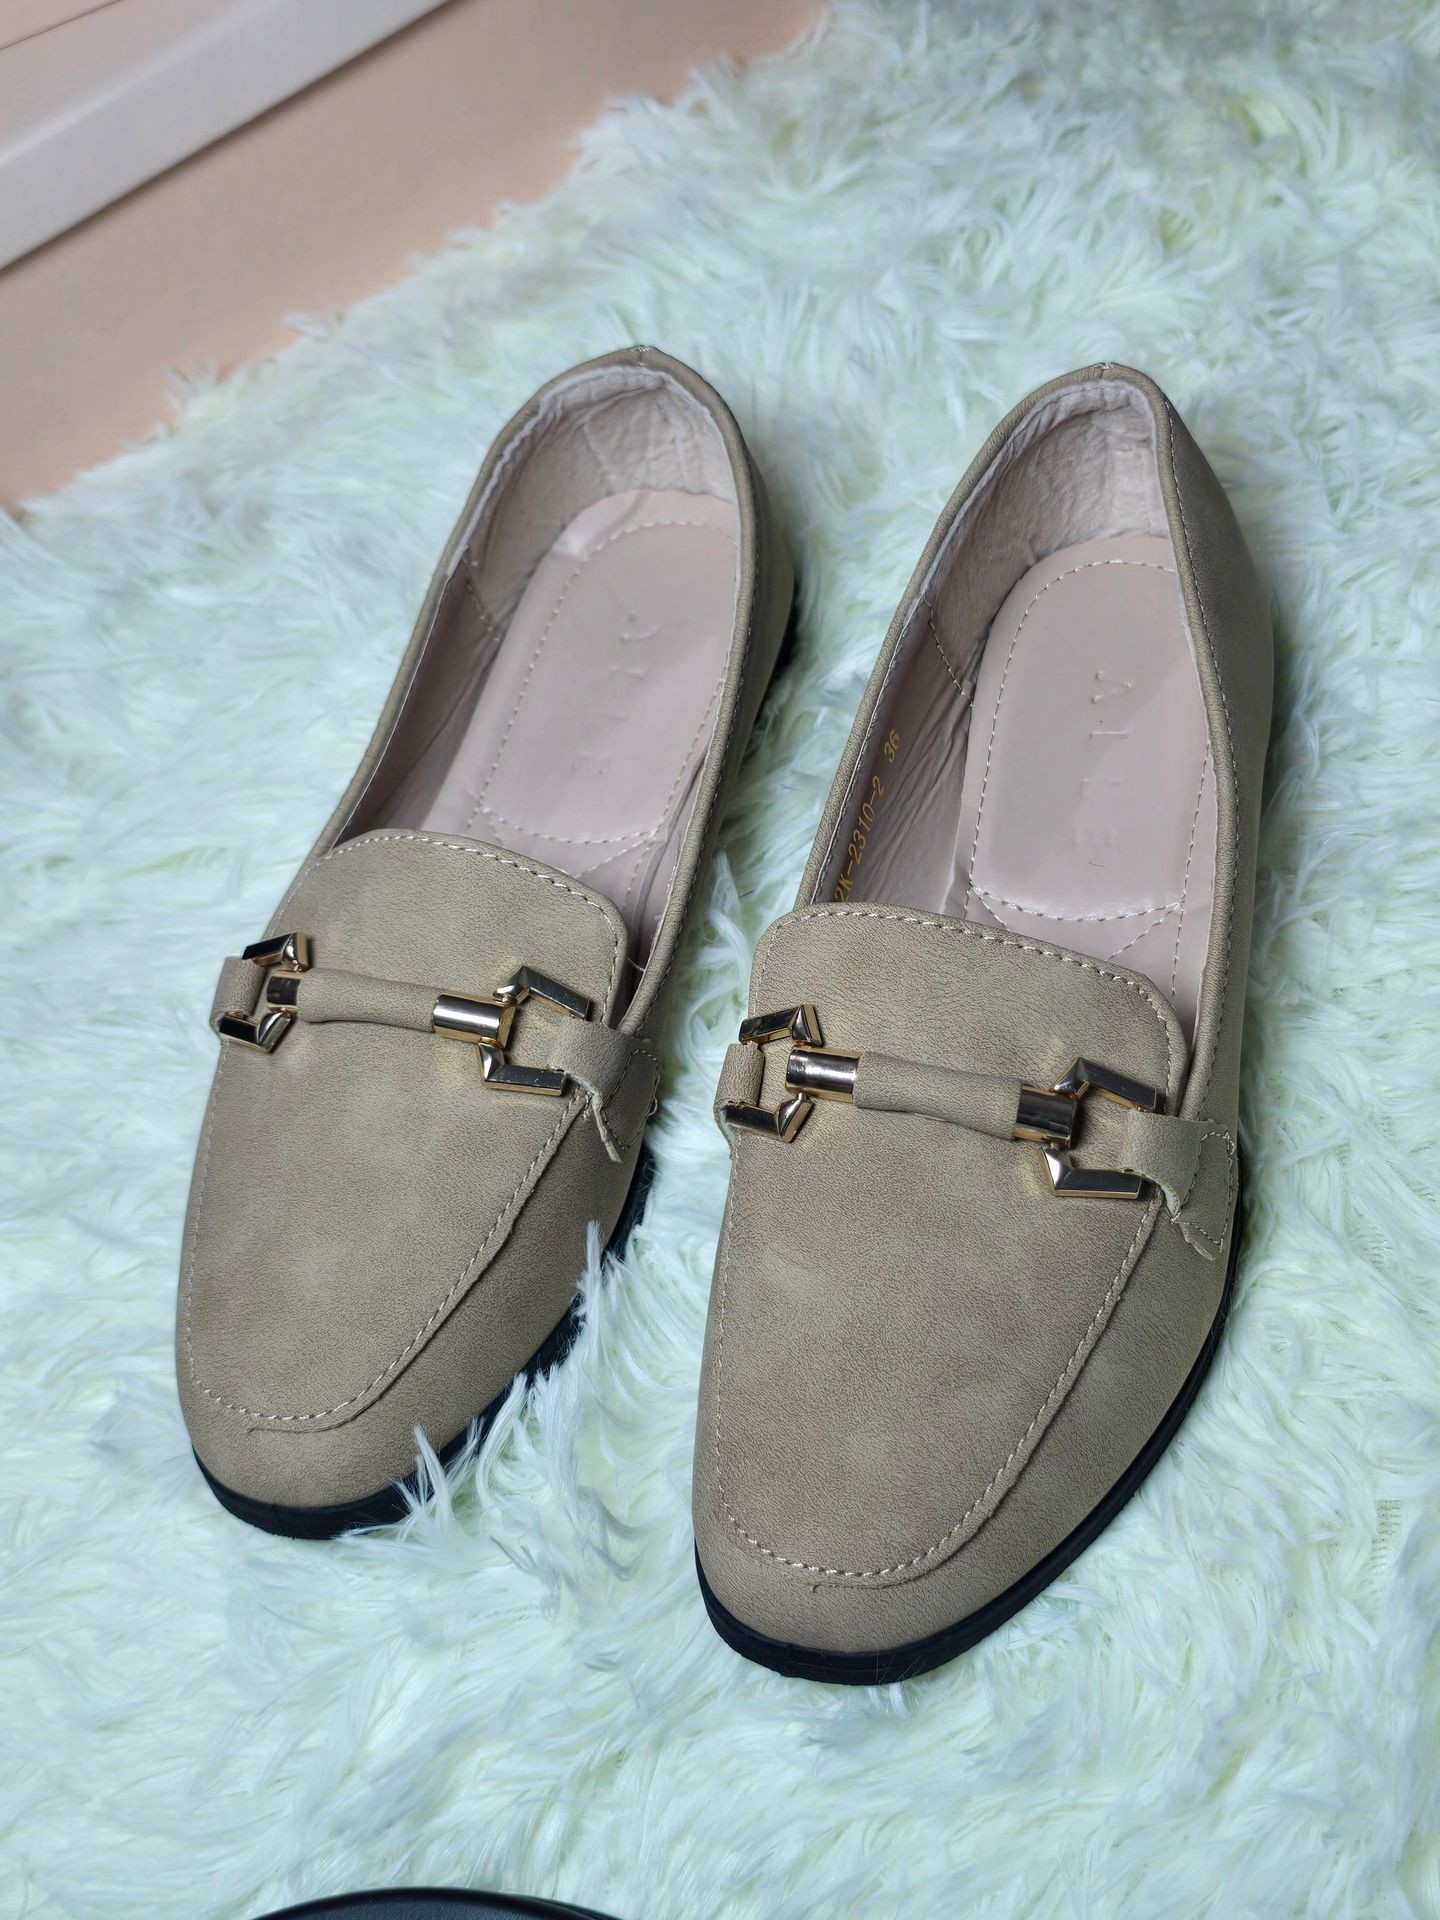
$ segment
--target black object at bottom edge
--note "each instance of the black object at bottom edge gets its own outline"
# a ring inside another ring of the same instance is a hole
[[[746,1659],[789,1677],[856,1686],[887,1684],[920,1676],[959,1655],[996,1630],[1054,1580],[1102,1532],[1134,1494],[1176,1434],[1211,1365],[1230,1305],[1241,1235],[1241,1203],[1237,1197],[1225,1283],[1219,1308],[1184,1385],[1141,1451],[1089,1515],[1036,1566],[983,1607],[958,1622],[918,1640],[891,1649],[857,1652],[812,1649],[771,1638],[745,1625],[719,1602],[708,1584],[697,1550],[694,1563],[710,1622],[723,1640]]]
[[[216,1479],[196,1453],[197,1466],[217,1499],[232,1515],[266,1532],[295,1538],[329,1539],[351,1529],[389,1524],[402,1519],[419,1494],[419,1470],[366,1496],[333,1505],[298,1507],[258,1500],[230,1489]],[[536,1379],[562,1362],[579,1332],[581,1317],[577,1299],[523,1367],[480,1412],[436,1452],[442,1466],[452,1460],[468,1442],[483,1435],[497,1417],[517,1378]],[[622,1211],[606,1248],[606,1255],[620,1256],[644,1210],[655,1166],[648,1148],[642,1145]]]
[[[368,1920],[368,1916],[386,1916],[386,1920],[456,1920],[456,1916],[478,1915],[490,1916],[490,1920],[606,1920],[593,1910],[521,1896],[469,1891],[418,1888],[359,1893],[320,1899],[264,1916],[262,1920]]]

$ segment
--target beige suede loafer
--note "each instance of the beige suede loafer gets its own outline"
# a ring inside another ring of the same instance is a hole
[[[178,1378],[185,1419],[206,1480],[232,1513],[274,1532],[320,1537],[401,1514],[421,1432],[445,1456],[496,1409],[516,1377],[556,1359],[567,1339],[591,1221],[613,1242],[634,1217],[643,1188],[642,1137],[655,1100],[670,981],[683,925],[787,623],[793,574],[744,442],[721,398],[685,366],[640,347],[582,365],[545,386],[507,426],[490,453],[436,573],[387,704],[356,776],[260,939],[224,967],[212,1014],[221,1052],[197,1158],[185,1235],[177,1327]]]
[[[758,943],[746,1022],[727,1056],[717,1106],[734,1157],[707,1332],[695,1461],[694,1520],[702,1588],[715,1626],[732,1647],[781,1673],[870,1685],[924,1672],[988,1634],[1058,1574],[1116,1513],[1172,1437],[1211,1359],[1234,1273],[1239,1185],[1236,1136],[1242,1016],[1273,666],[1267,601],[1222,488],[1162,392],[1140,373],[1104,364],[1042,386],[997,427],[941,516],[890,630],[842,760],[795,907]]]

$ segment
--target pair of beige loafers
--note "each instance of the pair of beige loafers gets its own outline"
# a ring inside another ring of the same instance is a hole
[[[795,907],[759,942],[746,1022],[726,1058],[715,1110],[733,1154],[704,1358],[693,1489],[699,1579],[714,1625],[737,1650],[785,1673],[870,1684],[924,1671],[990,1631],[1056,1574],[1116,1512],[1173,1434],[1212,1355],[1235,1267],[1241,1024],[1272,665],[1267,604],[1222,489],[1162,393],[1142,374],[1104,364],[1043,386],[998,426],[941,516],[891,627],[841,762]],[[212,1017],[222,1042],[187,1218],[176,1342],[181,1398],[198,1460],[222,1503],[258,1526],[315,1537],[399,1515],[421,1431],[444,1457],[566,1344],[591,1221],[616,1245],[640,1210],[675,953],[790,615],[793,572],[750,455],[721,398],[685,366],[641,347],[583,365],[544,387],[499,436],[459,519],[362,766],[259,942],[223,968]]]

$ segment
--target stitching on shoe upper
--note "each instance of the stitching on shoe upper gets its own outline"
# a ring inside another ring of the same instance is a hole
[[[607,1006],[617,981],[622,957],[622,938],[619,928],[612,928],[602,906],[586,891],[509,854],[446,840],[418,831],[392,831],[380,830],[345,842],[308,863],[295,878],[272,918],[272,924],[284,913],[301,884],[315,869],[335,858],[368,846],[388,842],[404,842],[464,854],[520,871],[578,899],[603,919],[612,935],[613,951],[610,982],[607,991]]]
[[[1194,1245],[1196,1236],[1218,1254],[1225,1244],[1225,1234],[1213,1235],[1184,1216],[1195,1184],[1198,1179],[1203,1152],[1202,1147],[1186,1193],[1170,1217],[1187,1242]],[[1227,1221],[1233,1212],[1238,1182],[1238,1148],[1236,1140],[1229,1130],[1212,1123],[1202,1128],[1201,1139],[1218,1138],[1224,1141],[1228,1156],[1225,1217]]]
[[[640,1118],[635,1132],[626,1139],[622,1138],[605,1117],[604,1108],[597,1112],[592,1105],[591,1111],[603,1139],[606,1135],[615,1145],[622,1157],[627,1154],[643,1132],[654,1107],[653,1103]],[[642,1037],[637,1041],[635,1054],[628,1063],[606,1106],[618,1100],[620,1092],[645,1056],[651,1060],[658,1081],[660,1061],[658,1051],[647,1038]]]
[[[191,1301],[194,1295],[187,1276],[185,1324],[188,1366],[193,1384],[213,1403],[247,1418],[270,1423],[302,1424],[326,1418],[358,1403],[397,1370],[440,1318],[465,1283],[468,1274],[517,1209],[517,1203],[536,1170],[585,1101],[578,1094],[567,1101],[560,1118],[517,1183],[484,1239],[467,1261],[461,1273],[426,1320],[396,1357],[362,1388],[329,1408],[306,1413],[260,1412],[224,1398],[201,1381],[195,1368],[191,1324]],[[201,1197],[197,1195],[196,1224],[197,1232]],[[207,1137],[206,1156],[207,1168],[209,1146]]]
[[[1103,962],[1071,954],[1006,930],[996,930],[963,921],[942,920],[911,912],[835,903],[803,908],[786,917],[789,922],[825,918],[878,919],[916,925],[945,934],[977,939],[986,944],[999,944],[1094,973],[1132,991],[1144,1001],[1163,1031],[1167,1052],[1167,1097],[1173,1097],[1176,1066],[1173,1035],[1165,1017],[1166,1005],[1156,989],[1140,977],[1112,972]],[[756,991],[762,985],[775,942],[784,921],[776,921],[763,935],[756,954]]]
[[[746,1529],[732,1508],[725,1490],[722,1465],[724,1330],[729,1288],[731,1215],[728,1208],[720,1250],[720,1293],[717,1312],[714,1454],[717,1493],[732,1529],[764,1556],[794,1570],[848,1580],[872,1580],[910,1570],[944,1551],[961,1535],[1023,1451],[1029,1456],[1031,1437],[1084,1362],[1137,1258],[1144,1236],[1161,1207],[1158,1193],[1146,1207],[1130,1244],[1091,1321],[1022,1436],[959,1521],[931,1545],[896,1564],[863,1570],[821,1566],[784,1556]],[[967,923],[938,921],[906,912],[848,907],[842,904],[800,909],[791,919],[850,918],[884,919],[1003,945],[1092,971],[1137,993],[1149,1005],[1166,1038],[1168,1093],[1175,1078],[1174,1043],[1157,993],[1098,964],[1003,933],[995,933]],[[756,992],[758,996],[782,921],[769,927],[757,951]]]
[[[1174,568],[1159,562],[1147,562],[1115,557],[1081,563],[1066,569],[1040,587],[1025,606],[1010,642],[993,713],[972,844],[966,895],[962,907],[962,913],[967,909],[973,892],[980,891],[986,899],[995,898],[977,887],[974,879],[978,849],[999,718],[1010,671],[1020,636],[1033,609],[1046,594],[1063,581],[1086,571],[1108,567],[1126,567],[1174,573]],[[1064,920],[1122,916],[1069,916],[1037,913],[1036,917]],[[1033,911],[1013,903],[1002,902],[1027,913]],[[1130,910],[1136,913],[1154,911],[1150,907]]]
[[[192,1322],[194,1267],[217,1106],[226,1055],[222,1045],[204,1131],[192,1229],[188,1243],[183,1288],[187,1367],[193,1385],[214,1404],[250,1419],[273,1423],[300,1424],[328,1418],[361,1400],[397,1370],[443,1314],[503,1225],[507,1224],[523,1188],[586,1100],[578,1094],[567,1101],[561,1117],[512,1191],[485,1236],[437,1307],[391,1362],[365,1386],[329,1408],[304,1413],[256,1411],[217,1393],[201,1379],[196,1366]],[[306,865],[288,890],[272,919],[280,917],[304,879],[321,864],[358,848],[387,841],[404,841],[469,855],[518,869],[578,898],[609,923],[600,906],[583,891],[507,855],[408,832],[378,832],[335,847]],[[622,959],[621,934],[614,930],[612,964],[606,1004],[615,987]]]
[[[941,1553],[961,1534],[1021,1453],[1061,1392],[1072,1382],[1111,1308],[1116,1295],[1131,1270],[1142,1237],[1159,1210],[1158,1196],[1147,1206],[1121,1264],[1086,1329],[1059,1375],[1019,1440],[968,1509],[948,1532],[923,1550],[892,1565],[863,1570],[821,1566],[786,1557],[765,1544],[743,1527],[731,1508],[720,1481],[718,1400],[723,1346],[723,1313],[717,1354],[717,1435],[716,1458],[717,1483],[728,1520],[747,1542],[766,1557],[795,1570],[853,1580],[874,1579],[910,1570]],[[728,1275],[728,1236],[727,1232],[726,1266]]]

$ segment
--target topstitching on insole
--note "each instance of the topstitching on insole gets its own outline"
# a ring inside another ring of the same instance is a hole
[[[488,804],[477,802],[467,824],[472,823],[479,814],[484,814],[488,819],[525,833],[527,838],[575,848],[606,847],[618,854],[653,843],[663,832],[663,822],[643,832],[627,832],[612,836],[589,836],[567,835],[541,831],[514,819]]]
[[[1200,814],[1210,762],[1210,748],[1207,741],[1201,769],[1190,833],[1179,906],[1170,976],[1170,998],[1174,1001],[1185,914]]]
[[[680,760],[678,769],[662,804],[656,824],[643,832],[610,836],[571,836],[539,831],[511,818],[486,803],[478,802],[469,819],[473,821],[477,813],[526,833],[529,838],[575,847],[601,846],[610,848],[615,855],[635,849],[644,850],[667,835],[670,808],[683,778],[709,725],[713,711],[725,684],[726,670],[722,670],[709,698],[694,735]]]
[[[1106,956],[1113,961],[1135,946],[1149,934],[1161,927],[1177,909],[1170,909],[1149,922],[1120,946],[1115,948]]]
[[[630,900],[646,861],[646,855],[652,846],[669,838],[671,808],[686,772],[694,761],[697,749],[710,727],[712,715],[723,690],[728,668],[728,658],[714,686],[693,736],[682,757],[660,810],[657,827],[640,846],[640,850],[631,866],[627,883],[619,905],[622,917],[628,921]]]
[[[975,881],[978,852],[1000,713],[1018,641],[1032,610],[1051,588],[1078,574],[1103,567],[1129,567],[1174,574],[1174,568],[1163,563],[1116,557],[1079,563],[1067,569],[1040,587],[1025,606],[1010,642],[993,711],[973,837],[962,916],[967,913],[972,896],[977,892],[988,898]],[[1127,909],[1123,915],[1101,916],[1107,918],[1129,918],[1160,910],[1157,906]],[[1082,919],[1094,916],[1060,916],[1052,913],[1040,916],[1059,920]],[[1039,911],[1009,902],[1016,910],[1030,913]],[[1167,910],[1175,903],[1166,903]]]
[[[971,891],[983,899],[990,907],[1001,906],[1021,912],[1031,917],[1054,920],[1071,924],[1085,924],[1129,920],[1149,914],[1167,915],[1178,910],[1180,902],[1154,903],[1110,913],[1056,913],[1039,906],[1005,897],[975,883],[972,878]]]
[[[971,694],[956,672],[940,640],[936,624],[934,607],[929,600],[925,598],[924,602],[927,612],[927,623],[930,636],[948,675],[965,701],[970,700]]]
[[[469,833],[482,811],[491,818],[531,834],[535,831],[525,823],[510,820],[502,813],[485,805],[485,800],[499,768],[516,721],[531,686],[538,662],[562,607],[578,579],[597,556],[622,538],[664,527],[686,527],[718,535],[734,546],[734,534],[699,520],[678,518],[648,520],[616,531],[580,559],[563,584],[551,608],[529,658],[523,680],[476,799],[462,831]],[[583,842],[570,841],[566,844],[612,845],[624,850],[654,837],[654,827],[645,831],[630,827],[613,836],[597,836]],[[544,838],[563,842],[564,836],[540,835]]]

